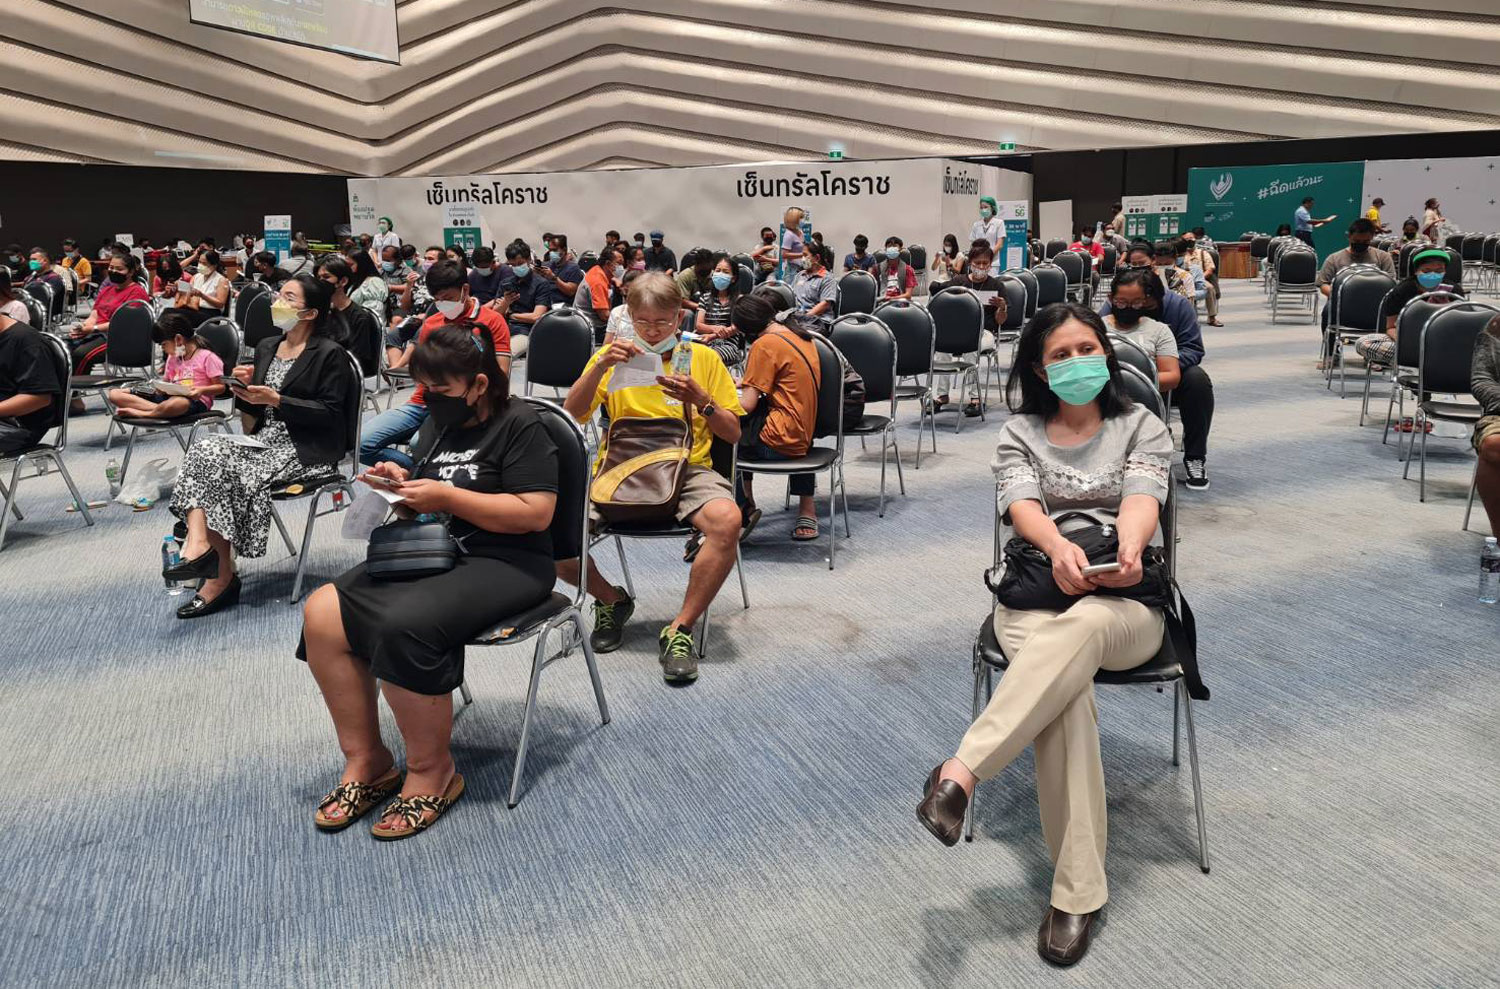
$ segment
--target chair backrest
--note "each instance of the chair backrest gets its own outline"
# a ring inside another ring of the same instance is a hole
[[[68,412],[72,399],[73,393],[71,371],[71,357],[68,346],[61,337],[46,333],[41,333],[45,342],[54,365],[54,370],[63,386],[63,394],[61,403],[58,408],[58,421],[52,425],[58,430],[55,445],[60,452],[66,449],[69,418]]]
[[[928,374],[932,367],[936,332],[931,314],[924,308],[903,299],[891,299],[878,304],[874,313],[891,331],[895,340],[897,353],[897,378]]]
[[[908,262],[918,273],[920,279],[927,268],[928,256],[925,246],[918,244],[912,244],[907,251],[909,258]]]
[[[1443,246],[1448,250],[1460,252],[1460,256],[1465,236],[1462,234],[1450,234],[1445,239]]]
[[[965,354],[977,352],[984,327],[983,307],[973,292],[961,286],[950,286],[931,296],[927,307],[935,326],[935,346],[937,351],[950,354]]]
[[[1284,249],[1278,255],[1276,261],[1276,276],[1279,286],[1284,287],[1312,286],[1315,282],[1318,268],[1318,259],[1315,251],[1304,249]]]
[[[110,319],[109,330],[106,339],[105,364],[119,368],[151,368],[155,359],[154,342],[152,338],[154,319],[152,310],[146,302],[139,300],[130,300],[121,306]]]
[[[1479,302],[1454,302],[1446,305],[1429,317],[1422,331],[1419,360],[1419,392],[1431,392],[1468,394],[1471,388],[1473,355],[1478,337],[1492,319],[1500,315],[1500,308]]]
[[[247,305],[243,320],[238,322],[241,328],[244,346],[252,350],[263,340],[275,336],[279,333],[271,319],[271,296],[269,292],[263,292],[255,295]]]
[[[558,481],[557,498],[550,530],[554,560],[575,559],[581,557],[586,549],[588,518],[588,489],[591,475],[588,448],[580,426],[558,404],[529,396],[525,399],[538,416],[558,450]]]
[[[1023,283],[1027,292],[1025,307],[1025,314],[1027,318],[1035,314],[1038,305],[1039,287],[1039,282],[1034,270],[1027,268],[1006,269],[1001,275],[1014,277]]]
[[[1064,251],[1054,255],[1051,259],[1054,265],[1062,269],[1065,273],[1069,287],[1079,286],[1087,280],[1092,261],[1089,256],[1073,251]]]
[[[1497,255],[1500,255],[1500,235],[1492,234],[1484,239],[1482,247],[1481,260],[1486,264],[1493,265],[1497,264]]]
[[[1264,259],[1267,255],[1271,240],[1269,236],[1254,236],[1250,241],[1251,245],[1250,250],[1251,258],[1255,260]]]
[[[808,331],[808,335],[817,348],[819,356],[819,377],[817,421],[814,432],[815,438],[834,436],[837,440],[837,448],[841,450],[843,443],[843,401],[845,372],[848,365],[843,356],[827,337],[815,331]]]
[[[247,281],[235,296],[232,308],[232,317],[243,333],[245,326],[246,312],[250,304],[257,296],[270,293],[269,287],[262,283],[253,281]]]
[[[1114,350],[1118,363],[1122,366],[1129,366],[1147,375],[1154,385],[1158,380],[1158,372],[1154,359],[1138,344],[1129,338],[1119,333],[1111,331],[1107,336]]]
[[[21,301],[26,308],[28,313],[30,325],[37,330],[45,330],[48,322],[47,313],[44,302],[35,297],[28,292],[23,291],[15,294],[15,298]]]
[[[1221,267],[1220,254],[1216,248],[1203,248],[1204,252],[1211,261],[1214,269],[1212,274],[1207,277],[1209,281],[1217,284]]]
[[[1104,244],[1103,252],[1096,269],[1101,278],[1113,277],[1118,265],[1118,249],[1112,244]],[[1215,253],[1215,263],[1217,267],[1217,257]]]
[[[592,320],[575,309],[566,307],[546,312],[532,327],[527,354],[527,392],[535,384],[565,389],[571,387],[581,375],[594,349],[594,332]]]
[[[39,303],[44,315],[44,322],[34,328],[45,329],[51,325],[52,317],[52,302],[53,292],[50,285],[42,281],[38,281],[22,286],[22,290]]]
[[[1068,277],[1065,271],[1056,265],[1049,262],[1033,267],[1032,272],[1037,282],[1036,309],[1055,303],[1066,301],[1068,286]]]
[[[1383,302],[1387,294],[1395,287],[1396,281],[1389,275],[1372,265],[1352,265],[1336,273],[1330,287],[1329,327],[1355,331],[1377,332],[1383,329]]]
[[[755,288],[756,274],[753,267],[735,264],[734,269],[737,281],[736,288],[739,295],[749,294]]]
[[[1061,239],[1051,239],[1046,242],[1044,253],[1045,259],[1051,259],[1056,255],[1068,250],[1068,241]]]
[[[1484,234],[1471,234],[1465,236],[1462,241],[1461,254],[1462,260],[1466,262],[1475,262],[1482,261],[1485,238]]]
[[[1404,278],[1410,276],[1410,259],[1417,250],[1431,245],[1418,242],[1402,244],[1395,260],[1398,278]]]
[[[874,277],[862,270],[853,270],[840,277],[837,283],[839,294],[838,311],[839,315],[860,313],[865,314],[872,313],[875,307],[879,286]]]
[[[1447,271],[1444,280],[1447,284],[1456,287],[1461,287],[1464,270],[1463,259],[1460,251],[1450,246],[1445,249],[1449,257]]]
[[[753,291],[770,299],[779,311],[795,309],[796,305],[795,296],[790,287],[782,283],[767,283],[760,284]]]
[[[196,333],[219,358],[223,363],[226,375],[239,361],[241,350],[240,335],[232,320],[223,316],[206,319],[198,328]]]
[[[748,253],[740,252],[729,257],[734,267],[746,269],[752,272],[752,275],[758,272],[758,266],[752,257]]]
[[[1120,363],[1119,367],[1121,382],[1125,391],[1133,401],[1142,404],[1165,422],[1167,409],[1154,380],[1130,364]]]
[[[894,410],[893,400],[897,375],[897,342],[892,332],[878,317],[863,313],[853,313],[836,318],[830,327],[827,336],[848,363],[863,378],[867,404],[892,400],[892,414]]]
[[[1428,320],[1446,304],[1447,297],[1429,293],[1415,297],[1407,302],[1397,315],[1396,336],[1397,351],[1396,366],[1407,368],[1419,367],[1422,333]]]
[[[1002,274],[999,279],[1001,286],[999,290],[1006,300],[1007,314],[1004,322],[998,325],[998,330],[1003,333],[1019,333],[1028,317],[1026,310],[1030,299],[1030,293],[1024,282],[1011,274]]]
[[[578,267],[585,273],[597,265],[599,260],[597,251],[589,250],[579,255],[577,261]]]

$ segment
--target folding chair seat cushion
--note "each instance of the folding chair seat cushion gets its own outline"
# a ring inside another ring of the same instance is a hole
[[[844,429],[845,435],[878,435],[882,433],[889,427],[891,420],[889,416],[874,414],[867,412],[863,416],[861,422],[858,426],[850,426],[846,425]]]
[[[70,381],[74,391],[100,388],[117,387],[121,385],[144,381],[146,378],[140,375],[100,374],[70,375]]]
[[[176,417],[168,418],[136,417],[117,413],[113,419],[124,426],[147,428],[169,428],[174,426],[189,425],[207,420],[220,420],[225,418],[225,412],[217,409],[199,409]]]
[[[516,615],[510,616],[474,638],[471,644],[480,645],[497,644],[525,637],[547,622],[572,606],[572,598],[554,590],[546,600]]]
[[[761,461],[740,459],[740,469],[753,473],[792,473],[813,472],[827,469],[837,459],[837,452],[834,448],[813,446],[805,456],[785,460]],[[867,414],[864,420],[869,421],[873,417]],[[851,431],[846,425],[845,433],[850,435]]]
[[[905,384],[901,385],[897,385],[894,390],[894,394],[897,401],[915,399],[925,397],[928,391],[925,385],[914,385]]]
[[[1172,682],[1184,677],[1184,671],[1175,654],[1170,637],[1164,634],[1161,647],[1155,656],[1142,665],[1128,670],[1114,671],[1099,669],[1094,678],[1095,683],[1118,685],[1160,683]],[[977,640],[977,649],[981,660],[995,669],[1004,670],[1009,666],[1009,659],[1004,653],[997,637],[992,614],[984,621]]]
[[[1420,407],[1424,414],[1430,418],[1464,422],[1477,422],[1483,414],[1483,408],[1474,403],[1452,402],[1429,400],[1421,403]]]
[[[341,483],[348,483],[348,476],[335,472],[313,474],[278,480],[276,488],[271,491],[272,500],[288,500],[302,497],[322,488]],[[300,487],[298,491],[290,491],[294,487]]]

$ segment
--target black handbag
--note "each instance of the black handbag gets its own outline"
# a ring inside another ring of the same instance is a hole
[[[384,581],[405,580],[437,575],[453,570],[462,551],[460,543],[453,537],[446,520],[425,517],[417,519],[389,521],[375,528],[370,534],[364,571],[371,579]],[[416,477],[442,439],[440,434],[429,451],[409,474]]]
[[[1001,604],[1014,610],[1067,610],[1080,596],[1066,594],[1056,583],[1050,558],[1024,538],[1015,535],[1004,546],[998,583],[992,570],[986,573],[986,582]],[[1107,588],[1092,592],[1132,599],[1154,608],[1169,608],[1172,602],[1171,582],[1164,556],[1158,547],[1148,546],[1142,550],[1142,580],[1132,587]],[[1065,536],[1083,549],[1091,565],[1118,562],[1118,534],[1115,526],[1083,512],[1073,511],[1059,515],[1054,521],[1059,524],[1082,520],[1088,524],[1068,531]]]

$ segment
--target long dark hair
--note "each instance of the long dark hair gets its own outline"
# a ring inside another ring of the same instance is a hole
[[[958,253],[958,242],[956,236],[950,233],[945,235],[943,239],[943,249],[946,255],[950,258],[955,258]]]
[[[180,260],[172,251],[164,251],[157,255],[156,275],[162,281],[164,286],[182,280],[184,274]]]
[[[15,296],[12,290],[12,271],[7,267],[0,264],[0,300],[7,302],[14,301]]]
[[[375,277],[380,277],[380,273],[367,251],[360,250],[345,259],[351,265],[354,271],[354,275],[350,282],[351,291],[356,288],[370,278]]]
[[[471,386],[481,372],[488,378],[489,386],[483,400],[488,404],[488,415],[492,418],[501,412],[509,401],[509,378],[500,367],[493,348],[490,331],[480,323],[463,321],[438,327],[420,342],[413,352],[410,362],[412,377],[426,385],[438,384],[454,378]]]
[[[328,336],[340,341],[345,332],[345,326],[342,319],[334,320],[330,317],[333,286],[303,271],[288,280],[300,286],[303,292],[304,304],[303,308],[312,308],[317,312],[313,322],[313,333],[317,335]]]
[[[1059,327],[1072,320],[1083,323],[1093,330],[1106,357],[1110,379],[1097,398],[1101,416],[1107,418],[1128,410],[1132,404],[1121,382],[1119,365],[1102,319],[1093,309],[1077,303],[1063,302],[1042,307],[1023,327],[1018,343],[1012,373],[1009,377],[1006,390],[1007,405],[1012,413],[1038,415],[1048,419],[1060,410],[1060,401],[1048,386],[1040,368],[1047,338]]]

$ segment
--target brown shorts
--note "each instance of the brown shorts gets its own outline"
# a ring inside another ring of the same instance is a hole
[[[1500,436],[1500,415],[1489,415],[1481,418],[1476,424],[1473,437],[1473,443],[1476,451],[1484,441],[1493,436]]]
[[[724,498],[734,502],[734,491],[728,479],[713,469],[696,465],[689,465],[675,515],[679,522],[684,523],[696,512],[712,500]],[[596,524],[603,520],[591,504],[590,509],[590,521]]]

